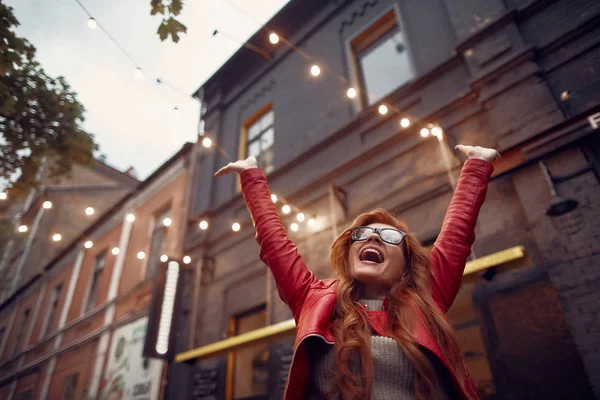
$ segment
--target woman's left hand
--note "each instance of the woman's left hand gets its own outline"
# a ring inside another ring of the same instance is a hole
[[[494,159],[499,160],[501,157],[499,153],[494,149],[477,146],[461,145],[457,145],[456,149],[463,153],[470,159],[479,159],[490,162],[494,160]]]

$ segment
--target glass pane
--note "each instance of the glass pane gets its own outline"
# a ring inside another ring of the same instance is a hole
[[[408,54],[402,32],[397,28],[388,34],[359,55],[359,60],[362,70],[363,78],[367,93],[368,100],[368,104],[372,104],[402,85],[411,79],[413,75],[410,67]]]
[[[261,118],[260,123],[260,127],[261,131],[263,131],[274,123],[274,114],[272,110],[270,110]]]
[[[259,122],[261,121],[257,121],[250,126],[248,128],[248,139],[249,141],[256,137],[260,132],[260,126]]]
[[[268,345],[264,344],[254,344],[246,347],[235,352],[234,371],[234,399],[252,398],[268,394],[268,360],[269,356]],[[259,311],[242,317],[237,319],[237,334],[242,334],[256,330],[265,326],[266,318],[266,313],[264,309]]]
[[[274,141],[274,129],[272,128],[266,131],[262,134],[260,139],[261,145],[261,150],[263,151],[269,148],[273,145]]]
[[[260,154],[260,145],[259,140],[257,140],[249,144],[248,151],[247,157],[251,157],[253,156],[256,157]]]

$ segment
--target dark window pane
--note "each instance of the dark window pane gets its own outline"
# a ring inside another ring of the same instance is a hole
[[[159,224],[159,228],[155,229],[152,236],[151,247],[146,274],[146,279],[152,279],[156,274],[160,261],[160,256],[164,253],[165,241],[165,229]],[[156,222],[162,223],[162,220]]]
[[[72,375],[68,376],[64,379],[63,389],[62,393],[61,400],[76,400],[76,388],[78,376],[77,373]]]
[[[96,257],[93,275],[86,305],[85,311],[86,313],[92,310],[96,305],[98,293],[99,286],[102,275],[103,270],[105,265],[107,252],[105,251]]]
[[[52,329],[53,323],[59,303],[62,290],[62,283],[56,287],[50,304],[50,308],[45,327],[44,332],[44,336],[48,335]]]

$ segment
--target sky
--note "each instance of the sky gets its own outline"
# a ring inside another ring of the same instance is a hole
[[[79,0],[93,16],[108,31],[131,56],[135,63],[122,53],[99,28],[93,30],[87,27],[88,16],[74,0],[2,0],[12,7],[20,24],[16,34],[29,40],[37,49],[36,57],[49,75],[65,77],[86,109],[84,130],[93,133],[108,164],[122,171],[134,166],[139,179],[144,179],[170,157],[187,141],[195,141],[198,127],[199,103],[190,96],[255,32],[286,4],[287,0],[186,0],[179,20],[187,26],[187,33],[175,44],[170,39],[162,43],[155,32],[162,18],[150,15],[150,0]],[[211,36],[215,29],[237,38],[239,42],[220,35]],[[144,72],[144,79],[136,79],[134,74],[137,64]],[[157,76],[165,83],[161,85],[156,83]],[[249,16],[238,10],[235,6],[246,12]]]

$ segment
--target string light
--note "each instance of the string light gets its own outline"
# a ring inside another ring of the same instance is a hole
[[[126,218],[128,222],[134,222],[135,220],[135,215],[133,213],[129,213]]]
[[[118,255],[120,253],[120,249],[118,247],[114,247],[111,251],[113,255]]]
[[[430,133],[428,128],[422,128],[420,132],[421,136],[423,137],[427,137],[429,134]]]
[[[290,206],[286,204],[287,205],[283,205],[282,210],[283,213],[285,214],[289,214],[291,212],[291,208]]]
[[[58,233],[54,233],[56,234],[53,234],[52,239],[53,241],[57,242],[61,240],[62,239],[62,235]]]
[[[305,217],[305,215],[303,213],[299,212],[296,217],[299,222],[300,222],[304,221]]]
[[[137,67],[134,71],[134,75],[135,79],[140,80],[142,80],[144,77],[144,73],[140,67]]]
[[[160,257],[160,261],[163,262],[163,263],[168,261],[168,256],[166,254],[162,254]]]
[[[206,220],[202,220],[201,222],[200,220],[199,227],[200,229],[205,230],[207,229],[209,225],[207,221]]]
[[[145,257],[146,256],[144,251],[139,251],[137,254],[137,258],[140,260],[144,259]]]
[[[410,121],[409,119],[405,117],[406,118],[402,118],[400,122],[401,127],[405,128],[409,127],[410,123]]]
[[[292,223],[291,226],[290,225],[292,231],[297,232],[299,228],[298,224],[296,223]]]
[[[93,242],[89,240],[84,243],[84,247],[87,249],[89,249],[93,247]]]
[[[351,99],[354,99],[356,97],[357,93],[356,89],[355,89],[351,87],[347,91],[347,97]]]
[[[319,66],[315,64],[316,65],[312,65],[310,71],[311,75],[312,75],[316,77],[320,75],[321,71],[320,67]]]
[[[276,44],[278,43],[280,39],[278,35],[276,33],[272,32],[269,36],[269,39],[272,44]]]
[[[97,23],[95,19],[90,17],[87,22],[87,26],[91,29],[93,30],[97,28]]]
[[[163,219],[163,225],[166,227],[168,227],[172,225],[172,221],[171,218],[167,217]]]
[[[232,229],[234,232],[238,232],[241,228],[240,224],[236,222],[235,221],[232,225]]]
[[[94,208],[92,207],[87,207],[85,210],[85,214],[89,216],[92,216],[95,212]]]
[[[275,194],[271,194],[271,199],[273,203],[276,203],[278,199],[278,198]]]
[[[206,148],[210,148],[212,144],[212,140],[210,138],[206,137],[202,140],[202,145]]]
[[[442,130],[440,127],[436,126],[431,129],[431,131],[432,135],[438,138],[438,140],[441,140],[443,136]]]
[[[381,115],[383,115],[387,114],[388,110],[388,107],[385,105],[383,104],[379,106],[378,110]]]
[[[52,207],[52,202],[50,201],[44,201],[43,204],[43,208],[46,209],[51,209]]]
[[[316,223],[315,219],[311,218],[309,219],[308,219],[307,223],[309,227],[314,227]]]
[[[28,227],[25,225],[20,225],[18,229],[18,230],[20,233],[24,233],[28,231]]]
[[[0,201],[1,199],[3,201],[7,199],[7,193],[3,192],[0,192]]]
[[[191,257],[186,255],[186,256],[183,257],[183,263],[186,264],[190,264],[191,262]]]

